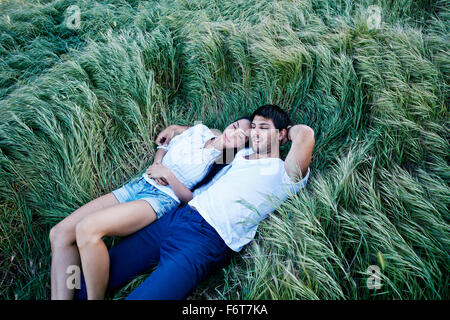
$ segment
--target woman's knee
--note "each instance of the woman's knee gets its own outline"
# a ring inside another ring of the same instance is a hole
[[[92,217],[86,217],[77,224],[75,230],[77,247],[82,248],[86,246],[97,243],[101,240],[102,236],[98,227],[98,225]]]
[[[58,223],[58,224],[52,227],[49,233],[49,238],[51,246],[52,251],[53,250],[57,248],[70,246],[74,244],[75,240],[75,234],[74,230],[66,226],[62,223]]]

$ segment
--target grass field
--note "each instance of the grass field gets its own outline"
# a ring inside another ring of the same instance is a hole
[[[144,171],[153,160],[156,134],[168,124],[188,125],[198,121],[220,130],[238,116],[247,115],[263,103],[276,103],[289,112],[294,122],[313,127],[316,141],[307,188],[281,205],[275,214],[261,224],[256,239],[240,253],[234,255],[229,266],[202,283],[189,299],[449,299],[450,199],[450,119],[448,110],[450,65],[449,49],[450,5],[444,0],[355,1],[307,0],[275,1],[261,0],[85,1],[51,0],[46,1],[0,0],[0,299],[50,299],[50,247],[47,233],[53,225],[85,203],[120,186]],[[369,266],[380,267],[381,289],[368,289]],[[109,299],[122,299],[146,277],[142,275]],[[80,8],[80,26],[74,30],[68,6]],[[368,9],[373,4],[381,10],[380,22]],[[109,247],[119,239],[107,239]]]

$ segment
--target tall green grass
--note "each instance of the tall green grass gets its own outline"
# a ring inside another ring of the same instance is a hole
[[[262,104],[275,102],[288,111],[294,122],[307,124],[314,129],[316,141],[308,186],[290,199],[261,224],[255,240],[232,259],[232,264],[202,283],[190,298],[221,299],[449,299],[449,117],[448,110],[449,56],[449,9],[445,1],[309,1],[123,1],[41,1],[27,3],[13,0],[0,3],[0,242],[0,296],[5,299],[49,299],[50,250],[47,234],[53,225],[85,203],[116,188],[141,173],[152,162],[155,135],[166,125],[201,122],[220,130],[238,116],[248,114]],[[75,3],[81,9],[81,29],[72,31],[65,26],[66,9]],[[371,4],[381,7],[382,24],[378,30],[369,28],[366,11]],[[370,265],[380,266],[382,287],[371,291],[366,284]],[[109,299],[121,299],[143,281],[142,275]],[[288,152],[288,146],[282,148],[283,157]]]

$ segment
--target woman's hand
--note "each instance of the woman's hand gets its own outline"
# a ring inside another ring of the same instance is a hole
[[[154,164],[147,168],[146,173],[147,173],[149,177],[153,178],[158,184],[163,185],[168,185],[168,181],[171,177],[172,173],[168,168],[163,165],[159,163],[154,163]]]
[[[174,136],[175,135],[183,133],[186,130],[190,128],[190,126],[174,125],[170,125],[162,131],[159,134],[156,139],[156,144],[160,146],[161,145],[168,146],[171,140]]]
[[[175,135],[176,131],[174,126],[169,126],[162,131],[160,132],[155,141],[158,146],[165,145],[163,146],[168,146],[168,145],[170,141],[173,137]]]
[[[160,185],[167,186],[168,184],[168,183],[165,179],[161,178],[156,178],[158,179],[153,179]]]

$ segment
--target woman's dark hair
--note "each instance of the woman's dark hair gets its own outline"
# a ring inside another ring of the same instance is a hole
[[[229,162],[228,160],[227,162],[227,156],[226,152],[223,152],[221,161],[216,161],[209,166],[208,172],[206,176],[200,181],[195,185],[191,188],[192,193],[195,189],[197,189],[210,182],[219,171],[226,166],[229,165],[234,158],[239,149],[235,148],[234,147],[232,158],[228,157]],[[234,122],[238,121],[242,119],[245,119],[251,122],[251,118],[247,116],[243,116],[233,121]],[[244,148],[248,148],[250,145],[250,143],[248,139],[245,143]]]

